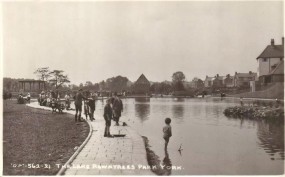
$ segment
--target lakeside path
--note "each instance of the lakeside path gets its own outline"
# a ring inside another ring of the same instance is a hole
[[[86,121],[92,126],[91,133],[91,137],[83,148],[70,164],[73,168],[67,168],[64,174],[67,175],[154,175],[151,170],[146,168],[148,165],[146,157],[146,152],[143,140],[141,136],[134,130],[128,126],[115,126],[113,121],[110,130],[111,134],[126,134],[126,137],[119,137],[111,138],[103,137],[105,125],[105,122],[102,115],[95,115],[96,120],[92,122],[89,120]],[[49,107],[39,106],[37,102],[33,102],[26,105],[36,108],[51,110]],[[63,111],[74,115],[75,111],[69,110],[71,111]],[[80,166],[82,168],[75,168]]]

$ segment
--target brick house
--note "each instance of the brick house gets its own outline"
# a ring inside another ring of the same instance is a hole
[[[282,70],[280,66],[280,63],[282,63],[282,62],[284,58],[284,36],[282,39],[282,44],[280,45],[275,45],[274,39],[271,39],[271,44],[266,47],[260,55],[256,58],[258,62],[259,68],[258,66],[258,70],[259,82],[260,80],[261,84],[264,84],[272,82],[271,78],[273,77],[275,78],[274,80],[276,81],[276,77],[283,77],[281,76],[280,75]],[[272,71],[279,73],[278,76],[272,76],[270,75],[274,72]],[[275,70],[277,67],[278,65],[278,72]],[[283,76],[284,74],[284,68],[283,70]],[[285,65],[283,64],[281,64],[281,65]]]

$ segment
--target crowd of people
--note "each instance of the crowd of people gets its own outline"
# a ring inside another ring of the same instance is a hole
[[[95,120],[94,114],[95,110],[95,102],[98,95],[97,93],[91,93],[88,91],[84,91],[80,88],[73,97],[70,93],[71,92],[67,92],[64,97],[65,106],[66,110],[72,109],[70,107],[72,99],[74,100],[75,112],[75,122],[83,122],[82,113],[82,108],[84,108],[84,112],[87,121],[88,116],[91,122]],[[107,99],[104,107],[104,111],[103,115],[105,122],[105,126],[104,137],[114,137],[110,134],[110,130],[112,119],[115,123],[115,126],[119,126],[120,117],[123,110],[123,104],[116,91],[112,96]],[[40,105],[45,106],[49,106],[55,101],[60,101],[60,96],[57,92],[51,91],[46,93],[42,91],[38,99]],[[165,149],[167,149],[168,144],[169,140],[172,135],[171,126],[170,127],[171,119],[166,117],[165,122],[166,125],[163,128],[163,137],[165,141]]]
[[[26,97],[23,93],[21,93],[18,95],[17,102],[19,104],[21,104],[30,103],[31,97],[30,93],[27,93]]]

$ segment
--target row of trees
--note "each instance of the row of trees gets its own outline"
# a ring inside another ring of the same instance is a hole
[[[68,77],[68,75],[65,75],[63,70],[54,70],[50,71],[49,67],[42,67],[44,68],[39,68],[33,73],[36,74],[39,79],[43,81],[47,81],[49,85],[57,89],[61,87],[63,87],[64,84],[69,83],[70,83],[70,81]]]
[[[115,92],[125,91],[129,91],[133,89],[133,84],[127,77],[119,76],[109,78],[98,83],[92,83],[91,81],[87,81],[83,84],[84,83],[78,84],[80,85],[70,84],[69,76],[65,74],[63,70],[52,70],[48,67],[43,67],[37,69],[34,73],[39,79],[46,82],[47,89],[51,89],[76,90],[82,88],[88,90],[98,91],[102,90]],[[185,76],[183,72],[179,71],[172,74],[172,82],[160,82],[152,83],[150,87],[150,92],[155,93],[160,93],[167,94],[174,91],[183,91],[188,89],[184,87]],[[18,79],[4,78],[4,90],[15,91],[19,91],[19,86],[18,81],[24,79]]]

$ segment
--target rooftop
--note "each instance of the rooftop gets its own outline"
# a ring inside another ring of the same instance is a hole
[[[274,39],[271,39],[271,45],[268,45],[264,50],[256,59],[263,58],[283,58],[284,56],[284,38],[282,38],[282,45],[275,45],[274,43]]]

